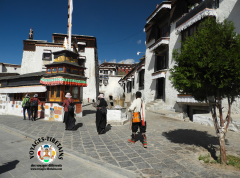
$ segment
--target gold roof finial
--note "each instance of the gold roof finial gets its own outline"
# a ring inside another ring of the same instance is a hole
[[[105,61],[106,63],[106,58]]]
[[[123,60],[122,63],[123,64],[124,64]]]

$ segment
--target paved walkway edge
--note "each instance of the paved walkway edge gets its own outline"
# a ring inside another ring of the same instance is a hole
[[[140,177],[138,176],[132,172],[129,171],[125,169],[120,168],[104,162],[90,157],[80,153],[72,151],[72,150],[65,148],[64,149],[64,153],[71,156],[94,165],[95,166],[105,170],[113,172],[117,174],[120,176],[129,178]],[[33,141],[37,139],[37,137],[35,137],[29,134],[27,134],[23,132],[7,126],[0,124],[0,128],[2,128],[21,135],[27,138],[29,138],[33,140]]]

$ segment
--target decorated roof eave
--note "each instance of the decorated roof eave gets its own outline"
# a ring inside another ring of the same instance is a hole
[[[144,59],[140,62],[139,63],[139,64],[132,69],[123,79],[124,80],[128,79],[128,77],[132,77],[130,76],[135,75],[133,73],[137,72],[139,68],[142,68],[140,67],[145,66],[145,59]]]
[[[158,13],[162,11],[162,9],[171,9],[171,1],[163,1],[155,10],[146,20],[147,25]]]
[[[51,53],[53,54],[57,54],[66,53],[70,53],[75,55],[79,55],[79,54],[69,50],[60,50],[62,51],[56,51]]]
[[[79,79],[68,77],[59,76],[55,76],[53,77],[47,78],[43,77],[40,79],[40,83],[47,86],[62,85],[78,86],[83,87],[87,87],[87,84],[86,79]]]
[[[169,42],[170,38],[168,37],[164,37],[162,38],[161,38],[155,42],[155,43],[150,46],[149,47],[150,51],[152,51],[163,45],[169,45]]]
[[[52,66],[64,64],[67,65],[71,65],[77,67],[84,68],[82,69],[87,69],[87,68],[74,63],[66,62],[52,62],[54,63],[46,64],[44,65],[47,66]]]
[[[80,75],[65,73],[53,73],[49,74],[45,73],[46,74],[42,75],[43,77],[47,78],[59,76],[68,77],[78,78],[81,79],[87,79],[87,77]]]
[[[217,13],[216,10],[207,8],[205,8],[205,9],[198,13],[187,21],[177,27],[176,27],[175,31],[176,29],[176,34],[178,34],[182,31],[186,29],[195,23],[201,20],[205,17],[209,16],[213,16],[217,17]]]

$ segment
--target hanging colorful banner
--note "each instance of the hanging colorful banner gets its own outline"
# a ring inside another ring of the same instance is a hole
[[[40,83],[46,85],[70,85],[83,87],[87,87],[87,82],[85,80],[81,80],[70,78],[66,78],[59,76],[60,77],[56,77],[46,78],[42,77],[40,80]]]

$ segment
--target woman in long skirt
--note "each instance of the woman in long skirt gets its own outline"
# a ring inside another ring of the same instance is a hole
[[[69,112],[68,110],[70,103],[73,103],[74,105],[74,102],[70,93],[67,93],[65,96],[66,98],[63,104],[64,109],[65,113],[64,114],[64,118],[63,123],[65,123],[65,130],[72,130],[74,129],[76,120],[75,121],[74,114],[74,110],[73,112]]]
[[[97,105],[96,120],[96,126],[98,134],[102,134],[104,133],[107,122],[106,118],[106,114],[103,114],[102,112],[102,108],[103,110],[105,106],[105,108],[108,106],[106,100],[105,102],[104,96],[105,95],[101,94],[97,97],[99,97],[99,100]]]

